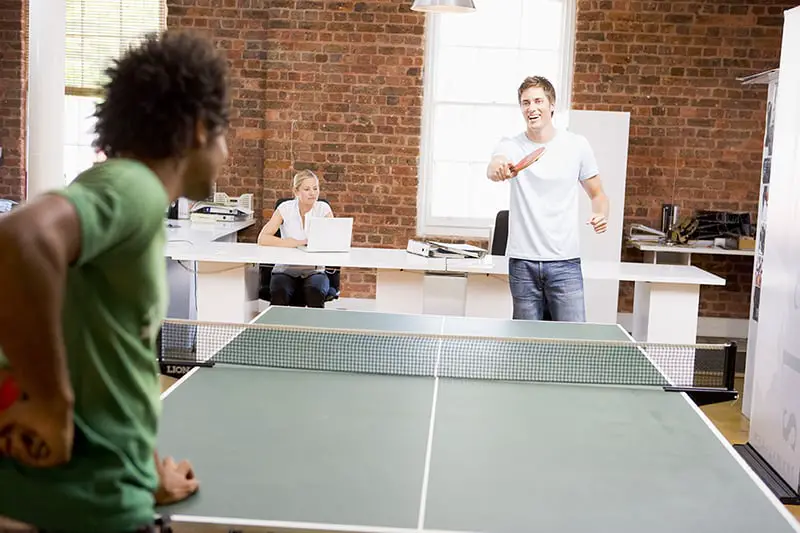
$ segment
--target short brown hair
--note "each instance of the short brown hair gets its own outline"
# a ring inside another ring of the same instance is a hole
[[[521,102],[521,96],[524,91],[532,87],[541,87],[553,106],[556,102],[556,93],[553,85],[548,79],[542,76],[529,76],[524,79],[518,90],[518,101]]]

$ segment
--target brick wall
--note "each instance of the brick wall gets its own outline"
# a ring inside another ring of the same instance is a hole
[[[167,27],[192,28],[213,38],[218,48],[223,49],[229,62],[231,81],[231,122],[227,139],[230,157],[217,185],[218,190],[233,195],[254,192],[254,207],[259,213],[263,204],[264,176],[265,161],[273,159],[264,148],[270,129],[268,125],[266,91],[268,44],[266,40],[270,13],[263,6],[271,3],[265,0],[249,2],[250,7],[246,9],[237,6],[242,2],[212,2],[196,0],[168,0],[167,5],[168,14]],[[260,224],[245,233],[242,240],[255,240]]]
[[[0,165],[0,198],[8,198],[18,201],[22,200],[25,192],[25,140],[26,116],[24,112],[27,87],[27,71],[25,58],[27,54],[27,44],[28,4],[27,0],[4,0],[0,5],[0,146],[3,150]]]
[[[414,235],[416,220],[416,179],[421,116],[424,16],[410,11],[407,3],[375,0],[351,2],[251,0],[247,7],[214,7],[199,0],[168,0],[168,26],[198,28],[208,31],[228,53],[233,66],[234,106],[230,165],[219,187],[230,194],[255,190],[259,196],[258,210],[271,214],[276,198],[291,196],[292,175],[302,169],[312,169],[320,176],[322,193],[332,204],[335,213],[355,216],[353,241],[356,246],[401,247]],[[343,296],[371,296],[374,292],[375,273],[371,271],[346,271],[343,275]],[[243,3],[229,2],[214,5],[236,6]],[[247,237],[256,238],[257,229]]]
[[[227,52],[231,64],[234,102],[229,142],[232,156],[218,187],[230,194],[255,191],[257,212],[270,212],[276,198],[289,195],[292,174],[307,167],[321,175],[323,192],[339,213],[356,216],[354,241],[361,246],[402,246],[415,233],[417,163],[420,129],[424,35],[424,16],[408,10],[408,2],[373,0],[335,2],[272,0],[210,2],[206,0],[168,0],[168,26],[204,30]],[[755,211],[767,88],[742,86],[735,78],[778,66],[783,10],[794,2],[648,2],[629,0],[578,0],[574,106],[580,109],[631,111],[631,135],[625,221],[658,225],[661,202],[671,198],[675,175],[675,198],[685,214],[699,207]],[[24,0],[6,0],[0,7],[0,142],[5,152],[0,171],[0,196],[21,199],[24,193],[25,70],[24,63],[27,10]],[[723,259],[697,256],[696,264],[728,278],[728,287],[702,289],[702,315],[747,317],[752,261],[747,258]],[[374,289],[374,271],[345,272],[344,296],[372,296]],[[632,287],[622,284],[620,310],[631,310]],[[635,252],[625,249],[624,260],[641,261]],[[260,223],[244,237],[255,240]]]
[[[742,86],[736,78],[778,67],[779,62],[784,9],[795,6],[797,2],[693,1],[578,0],[573,106],[578,109],[625,111],[631,112],[631,131],[626,192],[625,225],[638,222],[659,228],[661,203],[671,201],[673,194],[684,215],[700,208],[756,212],[767,93],[766,86]],[[749,314],[749,299],[753,265],[751,258],[718,258],[696,255],[693,264],[727,278],[726,288],[701,288],[701,316],[746,318]],[[620,292],[620,311],[632,310],[632,284],[623,283]],[[626,248],[623,260],[641,261],[641,254]]]

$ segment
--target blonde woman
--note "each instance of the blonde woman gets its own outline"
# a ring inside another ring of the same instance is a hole
[[[294,199],[281,203],[261,231],[258,238],[258,245],[269,246],[296,247],[306,244],[305,226],[309,217],[333,217],[333,212],[328,204],[319,200],[319,179],[311,170],[303,170],[294,175],[293,184]],[[277,264],[272,271],[270,285],[271,305],[289,305],[296,291],[303,291],[307,307],[323,307],[330,285],[329,279],[322,266],[285,265]],[[280,237],[275,235],[280,229]]]

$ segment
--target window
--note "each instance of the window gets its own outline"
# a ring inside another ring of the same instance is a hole
[[[81,172],[97,161],[101,160],[102,155],[97,153],[92,144],[94,137],[94,120],[92,116],[95,109],[95,105],[100,99],[96,97],[66,95],[64,101],[64,171],[66,183],[70,182]]]
[[[92,146],[94,122],[93,115],[95,107],[101,96],[101,87],[105,80],[105,69],[111,64],[111,60],[119,55],[130,46],[138,43],[146,33],[162,31],[166,26],[166,0],[66,0],[65,89],[64,171],[66,181],[70,182],[79,173],[103,158],[102,154],[97,154]]]
[[[517,88],[527,75],[544,75],[553,82],[557,92],[556,125],[564,127],[570,105],[574,32],[575,0],[475,0],[476,12],[463,15],[428,15],[425,67],[423,120],[418,211],[418,230],[419,234],[487,237],[497,212],[509,206],[509,185],[491,182],[484,175],[493,149],[501,137],[518,133],[525,127],[517,102]]]

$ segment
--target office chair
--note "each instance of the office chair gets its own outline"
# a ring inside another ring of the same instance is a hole
[[[325,272],[329,279],[329,288],[328,293],[325,298],[325,302],[333,301],[339,298],[340,294],[340,290],[341,276],[340,267],[325,267]],[[274,265],[259,265],[259,299],[266,301],[271,301],[270,286],[271,277]],[[290,306],[297,307],[306,307],[305,298],[303,292],[298,290],[294,292]],[[279,198],[274,206],[276,210],[282,203],[294,199],[292,198]],[[320,198],[319,200],[330,205],[328,200]],[[280,230],[277,230],[275,236],[280,236]]]
[[[491,239],[490,248],[491,255],[495,255],[504,256],[506,253],[508,234],[509,214],[509,210],[502,210],[497,213]]]

